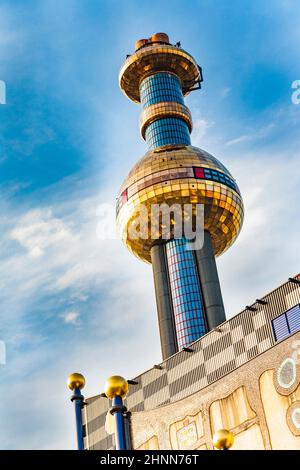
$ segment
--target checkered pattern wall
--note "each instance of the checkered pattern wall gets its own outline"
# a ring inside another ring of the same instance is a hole
[[[165,404],[179,400],[201,389],[229,373],[248,361],[272,347],[276,343],[272,328],[272,320],[282,313],[300,303],[300,274],[257,301],[239,314],[224,323],[218,328],[210,332],[190,346],[190,351],[181,351],[159,365],[145,372],[133,380],[134,384],[130,384],[130,390],[126,400],[126,407],[132,412],[152,409]],[[104,427],[106,415],[109,408],[109,400],[100,396],[86,399],[87,405],[84,410],[83,420],[85,429],[85,446],[89,449],[110,449],[114,446],[113,437],[107,434]]]

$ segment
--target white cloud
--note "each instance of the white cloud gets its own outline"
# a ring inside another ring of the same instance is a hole
[[[7,376],[5,382],[5,408],[16,411],[7,412],[1,408],[1,417],[9,422],[3,446],[7,448],[74,448],[73,412],[65,382],[68,374],[77,370],[85,373],[89,384],[86,396],[98,393],[108,376],[117,373],[132,377],[160,360],[159,342],[151,268],[133,258],[119,240],[99,240],[96,235],[97,221],[97,206],[102,197],[91,188],[89,196],[74,192],[74,188],[63,182],[60,188],[51,188],[50,192],[59,194],[59,198],[48,207],[42,208],[37,201],[37,208],[17,207],[2,201],[2,216],[4,221],[2,239],[5,243],[0,259],[0,285],[1,311],[10,313],[1,316],[1,325],[7,341],[8,357],[4,372]],[[22,391],[22,374],[30,377],[31,396],[30,415],[34,430],[25,438],[15,430],[26,418],[27,411],[18,407],[12,405]],[[55,413],[49,413],[48,400],[55,400],[57,404]],[[57,384],[55,395],[49,386],[49,380]],[[61,329],[62,322],[72,328]],[[14,394],[8,393],[13,382]],[[81,187],[87,187],[90,183],[84,182]],[[54,303],[47,305],[50,299],[54,299]],[[120,343],[123,352],[120,360]],[[36,316],[32,316],[33,307]]]
[[[231,87],[225,87],[220,91],[220,95],[221,99],[225,99],[229,94],[231,91]]]
[[[61,315],[65,323],[75,325],[79,325],[80,323],[80,318],[79,320],[80,315],[79,312],[73,311],[69,311],[71,312],[67,312]]]
[[[193,123],[192,144],[195,146],[199,146],[201,147],[203,143],[202,141],[203,137],[207,134],[208,129],[212,128],[214,126],[214,122],[206,119],[202,117],[196,117],[193,121]]]
[[[71,243],[75,241],[76,237],[62,220],[53,216],[51,207],[43,210],[38,209],[32,210],[23,215],[15,228],[11,231],[9,235],[11,239],[16,241],[25,248],[27,249],[29,255],[35,258],[42,256],[47,248],[65,242]]]
[[[13,18],[11,10],[7,6],[3,5],[0,6],[0,10],[1,16],[0,14],[1,36],[1,46],[4,50],[15,43],[17,41],[18,37],[18,33],[14,27],[12,26],[12,22]]]
[[[229,146],[227,147],[234,145],[239,144],[239,143],[248,141],[252,138],[251,137],[247,135],[243,135],[239,137],[231,140],[225,143],[225,146]]]
[[[300,227],[300,223],[296,214],[296,207],[294,201],[300,200],[300,190],[298,182],[298,175],[295,171],[300,157],[299,153],[292,154],[271,148],[267,151],[247,153],[240,159],[232,160],[231,169],[232,173],[236,178],[241,191],[245,206],[245,213],[244,224],[236,242],[227,252],[218,259],[219,272],[227,313],[231,317],[240,311],[243,307],[269,291],[299,272],[299,259],[295,255]]]
[[[243,142],[247,142],[261,140],[269,136],[275,127],[276,127],[274,123],[271,123],[263,127],[252,131],[252,134],[248,135],[247,134],[228,141],[225,144],[226,148]]]

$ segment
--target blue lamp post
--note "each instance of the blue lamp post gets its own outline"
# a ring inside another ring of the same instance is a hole
[[[106,380],[105,389],[105,394],[108,398],[112,400],[112,405],[110,409],[110,413],[114,416],[115,422],[115,428],[116,450],[128,450],[126,439],[125,420],[125,414],[127,410],[123,402],[123,398],[125,398],[128,392],[128,383],[123,377],[119,376],[113,376]]]
[[[83,375],[78,373],[72,373],[68,379],[67,384],[70,390],[74,392],[71,398],[71,401],[74,402],[75,408],[76,427],[77,435],[77,444],[78,450],[84,450],[83,430],[82,421],[82,409],[84,405],[84,397],[81,392],[85,385],[85,379]]]

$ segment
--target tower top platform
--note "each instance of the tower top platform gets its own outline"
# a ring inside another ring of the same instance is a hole
[[[182,91],[184,96],[190,93],[194,87],[198,86],[202,80],[201,70],[192,56],[178,45],[172,45],[168,42],[169,38],[165,33],[158,33],[147,39],[141,39],[136,42],[136,49],[134,53],[128,56],[120,71],[119,78],[120,88],[127,97],[136,103],[140,103],[140,83],[148,76],[160,72],[169,72],[175,74],[181,81]]]

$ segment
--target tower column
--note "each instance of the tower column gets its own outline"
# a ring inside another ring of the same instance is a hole
[[[186,243],[182,240],[171,241],[164,244],[154,245],[151,249],[151,257],[154,279],[160,336],[163,359],[166,359],[222,323],[226,320],[222,296],[214,253],[210,233],[204,232],[204,244],[202,249],[193,251],[186,250]]]
[[[206,319],[209,331],[213,329],[226,320],[224,306],[221,291],[215,258],[210,234],[206,230],[204,233],[204,244],[202,249],[195,251],[196,259],[198,267],[198,270],[201,282],[202,290],[206,313]]]
[[[151,257],[155,289],[158,318],[162,353],[163,361],[178,351],[174,322],[174,318],[168,272],[165,253],[165,249],[163,245],[154,245],[151,249]]]
[[[194,251],[189,249],[187,240],[185,238],[169,240],[165,246],[170,286],[173,308],[178,350],[188,347],[191,343],[197,340],[207,332],[207,327],[205,307],[203,299],[201,285]]]

